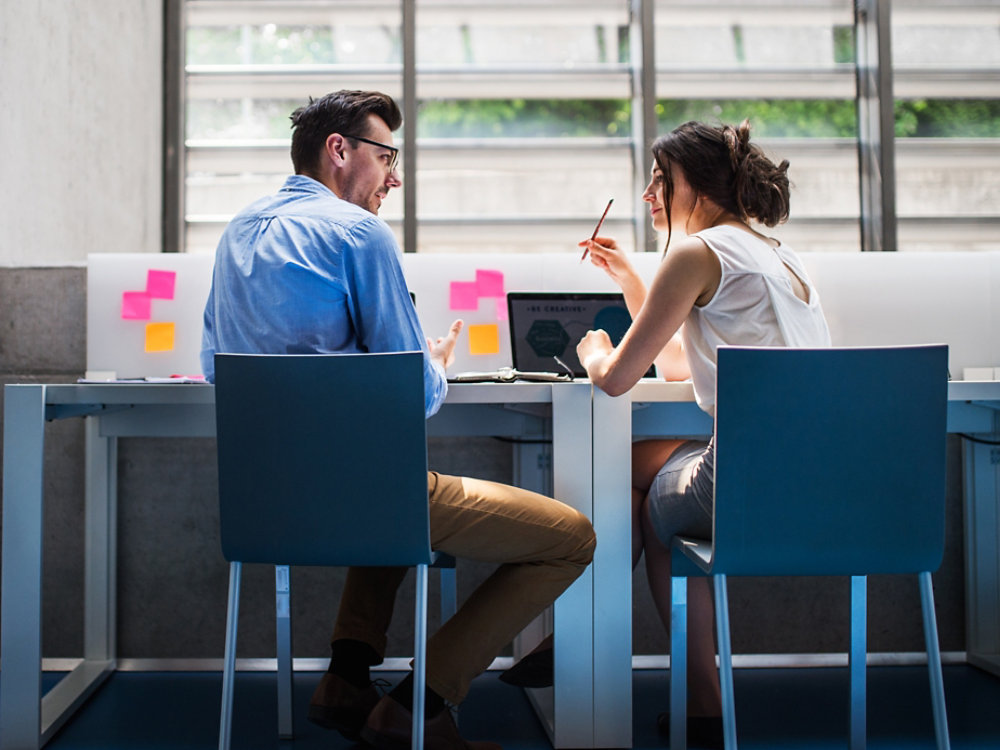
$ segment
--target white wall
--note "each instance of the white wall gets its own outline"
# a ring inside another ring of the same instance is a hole
[[[160,250],[161,205],[163,0],[47,0],[43,3],[6,0],[0,4],[0,153],[4,162],[0,174],[0,266],[47,266],[85,264],[88,252],[156,252]]]

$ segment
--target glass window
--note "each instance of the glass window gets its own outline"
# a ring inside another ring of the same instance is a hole
[[[851,251],[859,248],[859,198],[853,40],[853,4],[848,0],[810,0],[784,3],[771,0],[657,0],[656,11],[657,117],[661,133],[689,120],[736,123],[749,118],[754,138],[774,160],[789,159],[792,188],[790,221],[776,228],[762,230],[801,251]]]
[[[401,94],[401,15],[398,1],[372,0],[368,2],[274,2],[218,0],[189,0],[185,5],[187,29],[186,39],[185,244],[188,252],[212,252],[228,219],[249,202],[278,190],[291,170],[289,114],[311,96],[317,97],[338,88],[371,88],[385,91],[398,99]],[[393,193],[382,214],[397,228],[402,215],[402,190]]]
[[[391,193],[381,213],[403,242],[403,226],[416,227],[413,250],[428,252],[499,251],[576,251],[576,239],[588,235],[609,197],[616,199],[606,229],[628,245],[647,219],[640,195],[636,142],[656,134],[639,132],[643,121],[663,132],[689,119],[736,122],[749,117],[756,139],[773,158],[790,160],[792,219],[771,232],[800,251],[858,250],[860,215],[853,0],[649,0],[651,30],[632,17],[633,4],[619,0],[475,0],[186,0],[185,194],[186,250],[211,252],[228,217],[255,198],[277,189],[290,171],[288,114],[308,98],[339,88],[374,88],[415,102],[415,174],[404,174],[404,187]],[[892,0],[891,33],[896,120],[896,197],[900,249],[997,249],[1000,235],[992,198],[1000,189],[1000,4],[995,0]],[[403,3],[413,3],[415,91],[404,91]],[[655,48],[653,78],[641,71],[643,39]]]
[[[895,104],[897,207],[900,250],[1000,250],[1000,227],[995,198],[1000,192],[1000,2],[932,2],[916,0],[897,0],[892,7],[892,49]]]

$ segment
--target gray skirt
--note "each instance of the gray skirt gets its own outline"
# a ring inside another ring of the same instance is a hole
[[[670,546],[672,536],[679,535],[711,540],[714,486],[714,439],[708,442],[692,440],[684,443],[673,452],[652,482],[647,498],[651,518],[658,537],[664,545]]]

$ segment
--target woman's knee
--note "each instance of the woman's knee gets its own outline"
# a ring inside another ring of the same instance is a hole
[[[656,439],[639,441],[632,444],[632,484],[633,490],[645,495],[648,491],[655,477],[672,453],[686,441],[673,439]]]

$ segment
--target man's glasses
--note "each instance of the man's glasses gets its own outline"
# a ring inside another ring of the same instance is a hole
[[[395,147],[362,137],[354,135],[345,134],[344,137],[349,139],[363,142],[381,148],[389,150],[391,153],[388,166],[388,170],[390,173],[394,171],[398,163],[399,149]]]

